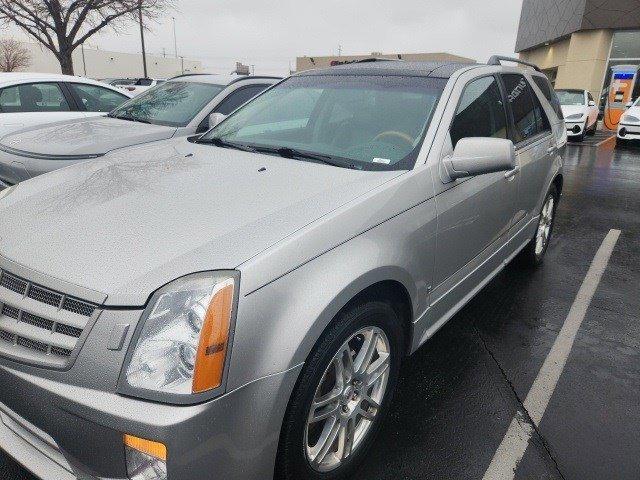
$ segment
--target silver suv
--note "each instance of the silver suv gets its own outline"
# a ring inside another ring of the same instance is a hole
[[[562,188],[562,161],[567,133],[549,82],[538,70],[502,66],[495,57],[487,65],[473,64],[382,62],[354,64],[295,75],[272,87],[219,123],[195,143],[174,139],[131,148],[32,179],[0,193],[0,447],[42,479],[133,479],[316,480],[349,478],[363,459],[390,404],[403,358],[415,352],[516,255],[536,266],[541,263],[547,249]]]

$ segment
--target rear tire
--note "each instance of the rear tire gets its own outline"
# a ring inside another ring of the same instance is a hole
[[[521,253],[520,258],[526,266],[533,267],[537,267],[542,264],[551,239],[555,222],[555,216],[560,195],[555,184],[552,184],[544,200],[535,234],[529,243]]]
[[[289,403],[281,432],[275,471],[275,480],[343,480],[351,478],[373,442],[391,402],[398,376],[403,350],[404,332],[397,314],[389,304],[377,300],[358,304],[338,315],[317,343],[304,366]],[[376,345],[367,368],[367,346]],[[374,382],[377,373],[384,371]]]

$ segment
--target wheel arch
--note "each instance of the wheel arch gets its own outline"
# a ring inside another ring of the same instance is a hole
[[[552,184],[556,186],[559,195],[563,194],[562,193],[564,181],[563,175],[562,173],[558,173],[555,177],[552,182]]]

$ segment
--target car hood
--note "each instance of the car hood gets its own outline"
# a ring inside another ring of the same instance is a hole
[[[5,146],[26,153],[52,157],[74,155],[103,155],[115,149],[171,138],[176,133],[176,127],[153,125],[101,116],[102,117],[77,119],[39,126],[18,131],[3,137],[0,143]]]
[[[232,269],[317,219],[402,173],[398,172],[365,172],[300,161],[192,144],[185,140],[173,140],[127,149],[23,182],[0,202],[0,255],[42,274],[106,294],[108,305],[142,306],[153,291],[172,280],[193,272],[221,269]]]
[[[576,114],[585,114],[587,110],[587,106],[573,105],[565,105],[561,106],[562,110],[565,120],[568,116]]]

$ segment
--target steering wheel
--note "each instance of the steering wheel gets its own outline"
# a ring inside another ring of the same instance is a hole
[[[408,134],[403,132],[397,131],[393,131],[389,130],[381,133],[376,136],[372,141],[378,141],[388,137],[390,138],[397,139],[401,140],[407,143],[412,147],[414,143],[414,138]]]

